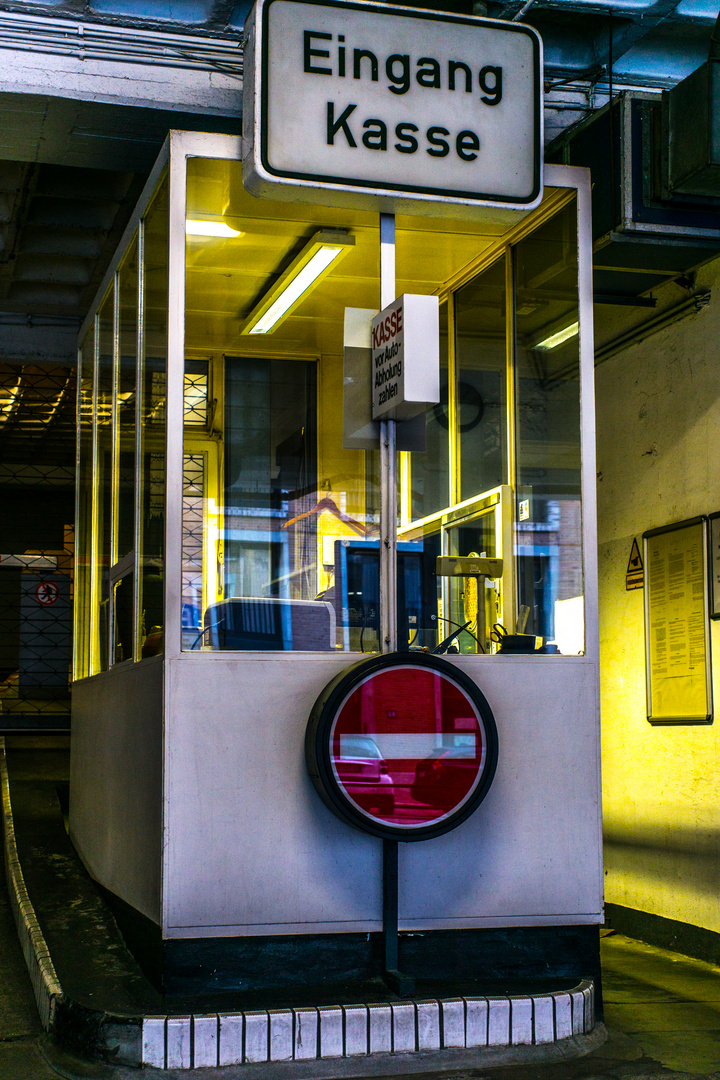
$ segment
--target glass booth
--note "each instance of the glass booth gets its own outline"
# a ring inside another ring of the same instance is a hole
[[[187,156],[173,195],[165,175],[126,240],[93,315],[87,320],[80,347],[78,551],[75,679],[170,651],[265,651],[371,653],[379,649],[379,454],[343,447],[343,313],[345,307],[379,308],[379,227],[376,213],[260,202],[244,192],[240,161],[225,157]],[[497,653],[503,628],[536,636],[536,650],[546,656],[579,655],[585,652],[578,204],[574,188],[550,188],[540,210],[508,225],[398,216],[396,227],[397,292],[437,294],[441,313],[441,401],[425,412],[424,450],[399,453],[398,647],[464,654]],[[341,257],[289,313],[265,332],[253,316],[288,263],[322,230],[334,230],[347,245]],[[435,576],[440,554],[488,556],[503,559],[502,578],[482,581]],[[168,363],[182,373],[182,415],[170,425]],[[170,291],[168,250],[180,255],[185,257]]]
[[[357,934],[357,949],[381,926],[380,843],[335,819],[313,792],[302,757],[305,726],[315,700],[333,677],[379,647],[380,450],[343,445],[344,309],[380,309],[380,213],[256,199],[243,189],[240,138],[172,132],[81,333],[79,345],[77,543],[70,831],[91,875],[168,940],[233,936],[246,943],[274,935]],[[438,652],[476,681],[495,713],[501,747],[494,787],[478,812],[455,831],[426,843],[402,845],[400,927],[421,930],[602,922],[600,835],[591,258],[588,179],[582,170],[546,165],[544,202],[533,212],[475,210],[465,219],[439,204],[433,216],[395,215],[395,292],[437,295],[440,309],[441,398],[416,426],[414,449],[398,452],[397,632],[399,649]],[[498,578],[438,576],[438,556],[483,556],[503,560]],[[310,288],[287,290],[313,258],[323,263]],[[522,655],[502,648],[504,630],[533,643]]]

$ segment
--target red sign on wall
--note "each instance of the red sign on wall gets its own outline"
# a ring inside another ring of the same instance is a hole
[[[309,771],[322,798],[345,820],[377,835],[407,840],[424,839],[445,832],[466,819],[484,797],[493,778],[497,756],[497,732],[489,705],[473,682],[448,663],[430,655],[405,653],[375,658],[357,665],[333,681],[317,703],[309,724],[306,743]]]
[[[42,581],[36,586],[35,594],[37,602],[43,606],[52,606],[59,600],[59,588],[53,581]]]

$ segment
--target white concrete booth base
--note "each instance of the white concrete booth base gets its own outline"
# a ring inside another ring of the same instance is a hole
[[[151,972],[156,982],[175,992],[245,990],[370,978],[378,974],[378,941],[382,927],[382,841],[345,826],[318,798],[307,775],[303,750],[306,717],[321,689],[348,661],[343,658],[278,657],[230,658],[216,655],[119,667],[111,674],[76,684],[73,740],[74,840],[94,878],[123,902],[121,911],[153,928],[165,951],[164,970]],[[482,689],[497,719],[501,752],[494,785],[479,810],[453,832],[432,840],[399,846],[399,916],[401,956],[414,976],[431,979],[536,978],[544,974],[590,976],[597,974],[597,924],[601,919],[601,868],[595,839],[598,823],[597,772],[593,751],[596,732],[587,722],[597,694],[595,665],[579,657],[538,664],[538,657],[464,657],[454,660]],[[161,725],[159,682],[166,673],[164,783],[152,782],[132,761],[157,759]],[[188,959],[213,952],[214,981],[202,984],[209,966],[197,963],[197,981],[188,976]],[[120,788],[116,772],[97,760],[96,745],[101,730],[108,761],[125,764]],[[535,686],[532,711],[524,707],[529,677]],[[115,821],[115,846],[107,845],[107,821]],[[83,791],[93,792],[90,806],[81,799]],[[123,932],[133,941],[132,918]],[[163,852],[159,823],[162,819],[166,839]],[[115,722],[127,710],[128,723]]]

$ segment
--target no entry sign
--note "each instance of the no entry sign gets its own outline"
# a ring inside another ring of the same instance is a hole
[[[489,790],[497,762],[497,732],[490,707],[476,686],[461,671],[431,655],[406,653],[377,657],[354,666],[331,683],[315,705],[306,733],[306,754],[310,775],[324,802],[346,822],[378,836],[408,841],[431,838],[456,827],[474,811]]]

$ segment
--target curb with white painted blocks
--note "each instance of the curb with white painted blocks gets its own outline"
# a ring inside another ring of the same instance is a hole
[[[260,1063],[268,1060],[269,1025],[267,1011],[253,1011],[245,1013],[245,1042],[243,1063]]]
[[[533,999],[533,1038],[535,1044],[549,1044],[555,1042],[554,1006],[554,1002],[551,995],[537,997]]]
[[[408,1052],[416,1050],[415,1005],[411,1001],[392,1005],[393,1023],[393,1051],[398,1052]]]
[[[343,1008],[345,1028],[345,1056],[355,1056],[368,1054],[368,1013],[367,1006],[348,1006]]]
[[[192,1048],[193,1068],[218,1066],[218,1014],[201,1015],[193,1016],[193,1039]]]
[[[417,1050],[432,1050],[440,1048],[440,1009],[438,1001],[420,1001],[416,1003],[417,1015]]]
[[[294,1055],[293,1020],[293,1011],[289,1010],[274,1010],[269,1012],[270,1035],[270,1061],[285,1061],[292,1060]]]
[[[510,1003],[510,1045],[531,1045],[533,1041],[533,1003],[531,998],[511,998]]]
[[[188,1069],[192,1067],[191,1043],[191,1024],[193,1019],[190,1015],[168,1017],[166,1023],[166,1060],[168,1069]]]
[[[242,1013],[224,1014],[219,1016],[219,1039],[218,1062],[219,1066],[241,1064],[243,1060],[243,1041],[244,1017]]]
[[[594,1027],[594,986],[588,980],[571,991],[525,997],[458,998],[363,1005],[260,1011],[191,1017],[146,1017],[143,1022],[143,1065],[180,1068],[206,1065],[251,1064],[272,1061],[295,1061],[370,1056],[378,1054],[544,1045],[591,1032]]]
[[[318,1057],[318,1028],[319,1018],[317,1009],[296,1009],[295,1014],[294,1045],[294,1056],[296,1060],[303,1060],[314,1059]]]
[[[554,995],[555,1025],[555,1040],[560,1040],[571,1037],[572,1033],[572,1003],[570,995],[566,993]]]
[[[319,1057],[323,1058],[342,1057],[344,1052],[343,1039],[343,1015],[341,1006],[333,1006],[319,1009],[320,1021],[320,1048]]]
[[[465,1046],[465,1004],[462,998],[445,1000],[441,1002],[443,1041],[443,1048],[461,1048]]]
[[[392,1052],[392,1011],[390,1005],[369,1005],[369,1054],[384,1053]]]
[[[465,1003],[466,1009],[466,1039],[465,1046],[470,1047],[486,1046],[488,1042],[488,1003],[486,999],[466,999]]]

